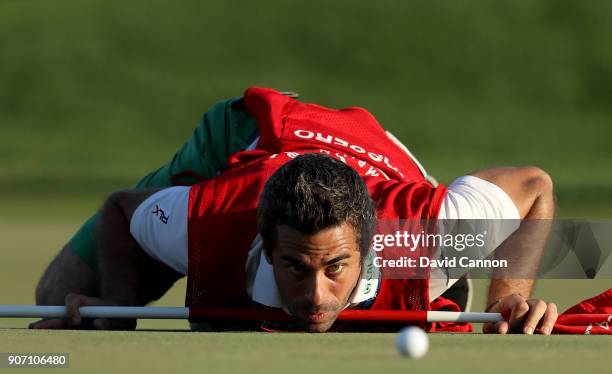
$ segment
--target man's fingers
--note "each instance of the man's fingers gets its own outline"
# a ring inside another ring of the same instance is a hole
[[[529,305],[529,312],[525,320],[523,327],[523,333],[530,335],[534,332],[538,324],[543,317],[546,312],[547,308],[547,304],[543,301],[538,299],[527,300],[527,304]]]
[[[516,305],[526,300],[521,296],[517,294],[513,294],[500,299],[499,301],[490,311],[502,312],[508,310],[513,311]]]
[[[483,333],[494,333],[494,323],[485,323],[483,326]]]
[[[66,311],[68,315],[69,320],[69,324],[73,326],[79,326],[82,320],[79,309],[82,303],[82,295],[74,294],[71,293],[66,295],[65,301]]]
[[[521,327],[523,326],[523,322],[527,316],[530,308],[526,301],[519,295],[515,295],[516,297],[508,301],[508,306],[500,305],[500,311],[511,310],[509,321],[509,332],[521,331]]]
[[[539,299],[532,299],[526,300],[521,295],[515,294],[504,297],[491,307],[490,312],[499,312],[510,311],[510,317],[506,324],[502,323],[492,324],[485,324],[483,328],[483,332],[488,333],[508,333],[506,332],[532,334],[540,326],[537,331],[547,335],[551,333],[558,316],[557,308],[554,303],[547,303]]]
[[[555,303],[548,303],[546,311],[543,317],[540,331],[544,334],[547,335],[551,334],[555,323],[558,317],[557,307]]]
[[[30,324],[28,328],[37,329],[68,329],[72,328],[83,329],[99,329],[134,330],[136,326],[136,319],[98,319],[82,318],[79,308],[83,306],[92,306],[113,305],[112,302],[102,300],[94,297],[76,294],[66,294],[65,303],[67,318],[63,319],[46,319]]]
[[[72,294],[67,294],[65,300],[66,308],[69,318],[70,324],[74,327],[81,325],[82,321],[82,317],[80,314],[79,308],[83,306],[98,306],[103,304],[100,299],[93,297],[70,293]]]
[[[523,325],[530,311],[530,307],[525,298],[518,294],[514,294],[503,298],[490,311],[497,311],[499,312],[510,311],[510,316],[509,318],[506,332],[523,332]]]
[[[43,319],[29,324],[28,329],[65,329],[70,327],[66,319]]]
[[[498,321],[500,322],[492,323],[488,323],[484,325],[483,326],[483,332],[485,333],[500,334],[506,334],[508,331],[509,327],[508,322],[504,321]]]

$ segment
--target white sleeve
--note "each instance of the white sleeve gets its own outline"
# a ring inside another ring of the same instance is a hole
[[[164,189],[152,195],[139,205],[133,214],[130,224],[130,233],[148,255],[154,259],[163,263],[182,274],[187,274],[188,262],[188,207],[190,187],[179,186]]]
[[[474,176],[466,175],[458,178],[448,186],[448,191],[442,203],[438,216],[438,220],[474,220],[475,231],[488,233],[486,244],[481,250],[480,258],[484,258],[493,251],[520,226],[520,214],[517,207],[505,191],[495,184]],[[437,268],[432,271],[429,289],[430,301],[439,296],[456,282],[457,278],[447,278],[444,270]]]
[[[448,188],[447,194],[444,199],[437,219],[511,219],[520,220],[520,215],[516,206],[509,196],[497,185],[475,176],[468,175],[457,178]]]

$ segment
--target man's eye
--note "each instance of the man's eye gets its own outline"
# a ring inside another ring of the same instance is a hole
[[[289,270],[294,274],[302,274],[304,270],[303,266],[293,264],[295,265],[289,265]]]
[[[332,274],[338,274],[342,271],[344,266],[340,264],[336,264],[329,266],[327,269],[327,273]]]

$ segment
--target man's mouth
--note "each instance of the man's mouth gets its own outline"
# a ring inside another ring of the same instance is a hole
[[[330,312],[325,312],[311,313],[307,312],[306,315],[306,319],[311,323],[317,324],[326,321],[329,316]]]

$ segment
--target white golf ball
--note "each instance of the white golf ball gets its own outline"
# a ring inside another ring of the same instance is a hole
[[[427,353],[429,346],[429,340],[427,335],[421,328],[412,326],[401,329],[396,338],[396,349],[403,355],[415,359],[423,357]]]

